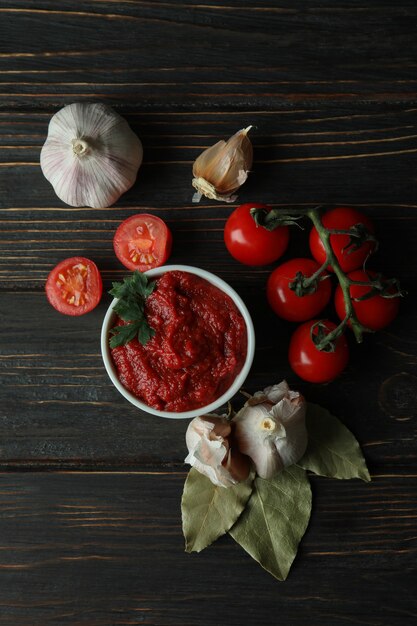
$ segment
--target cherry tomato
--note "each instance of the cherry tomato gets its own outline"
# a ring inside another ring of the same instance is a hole
[[[334,352],[327,352],[318,350],[311,337],[311,328],[318,320],[311,320],[299,326],[293,334],[290,341],[289,352],[289,359],[290,365],[294,372],[301,378],[309,382],[316,383],[323,383],[331,381],[339,375],[347,365],[349,357],[349,350],[347,341],[344,335],[339,336],[335,342],[335,348]],[[322,320],[329,332],[337,326],[333,322],[326,320]],[[313,332],[317,335],[317,327]]]
[[[317,283],[317,290],[312,293],[299,296],[290,286],[293,282],[298,272],[300,272],[306,277],[312,276],[320,267],[316,261],[306,258],[295,258],[284,263],[275,269],[269,277],[267,284],[267,298],[271,307],[278,316],[289,321],[298,322],[304,321],[312,318],[319,314],[328,303],[331,297],[331,282],[330,278],[325,278]]]
[[[171,252],[172,242],[172,236],[169,229],[163,220],[156,216],[148,214],[136,214],[123,221],[116,230],[113,241],[114,250],[119,261],[126,267],[131,270],[138,270],[143,272],[149,269],[161,266],[166,262]]]
[[[349,235],[339,234],[330,235],[330,242],[333,250],[343,271],[346,273],[362,267],[364,262],[369,255],[375,248],[375,243],[372,241],[365,241],[356,251],[351,248],[347,249],[349,245]],[[327,229],[346,230],[357,224],[362,224],[372,233],[374,233],[374,227],[370,219],[362,213],[350,208],[336,208],[322,215],[322,223]],[[310,233],[310,249],[313,256],[321,266],[326,261],[326,253],[322,242],[315,227],[313,227]]]
[[[92,261],[83,257],[73,257],[61,261],[49,274],[45,287],[47,299],[54,308],[61,313],[72,316],[79,316],[89,312],[96,307],[101,298],[102,292],[102,280],[96,264]]]
[[[400,300],[400,297],[386,298],[377,294],[369,299],[358,301],[352,300],[353,307],[360,323],[368,329],[376,331],[386,327],[394,320],[398,313]],[[340,319],[343,320],[346,314],[345,304],[342,290],[339,284],[336,290],[335,295],[335,305],[336,311]],[[369,277],[375,277],[377,272],[357,270],[347,274],[350,279],[363,282],[369,281]],[[370,292],[371,288],[366,286],[353,285],[349,288],[352,299],[360,297]]]
[[[269,231],[262,226],[258,226],[250,214],[250,208],[262,208],[268,210],[272,209],[266,205],[257,203],[246,203],[236,208],[226,222],[224,233],[224,238],[225,244],[229,252],[235,259],[244,264],[254,266],[270,264],[282,256],[287,248],[289,240],[289,230],[287,226],[279,227],[272,231]]]

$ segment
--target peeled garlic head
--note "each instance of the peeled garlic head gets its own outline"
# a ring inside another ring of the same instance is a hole
[[[303,397],[297,392],[290,390],[285,380],[276,385],[269,387],[249,398],[242,409],[235,415],[232,421],[235,425],[235,438],[240,451],[251,458],[260,477],[269,479],[286,467],[298,462],[305,452],[307,444],[307,432],[305,423],[306,403]]]
[[[40,161],[43,174],[52,185],[59,198],[64,202],[72,206],[87,206],[98,208],[110,206],[126,191],[134,184],[143,156],[142,144],[125,119],[108,106],[101,104],[74,103],[63,108],[54,115],[49,123],[48,136],[41,152]]]

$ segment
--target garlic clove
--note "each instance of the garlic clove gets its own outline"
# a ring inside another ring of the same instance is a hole
[[[221,159],[226,145],[226,141],[221,140],[204,151],[195,161],[193,167],[193,173],[195,177],[204,177],[210,180],[214,176],[216,172],[215,170],[217,166],[217,159]]]
[[[306,403],[302,395],[292,399],[287,397],[282,399],[281,402],[274,406],[271,412],[274,416],[278,415],[285,429],[286,435],[285,439],[275,439],[275,446],[284,466],[287,467],[297,462],[304,454],[307,448],[308,436],[305,422],[306,412]]]
[[[282,470],[284,466],[275,444],[277,439],[285,437],[285,429],[282,424],[272,418],[269,412],[270,406],[265,404],[258,404],[255,406],[246,406],[241,409],[233,419],[235,426],[235,436],[240,451],[251,458],[256,468],[258,475],[262,478],[269,478]]]
[[[186,433],[186,444],[189,452],[184,462],[189,464],[210,479],[213,484],[227,488],[236,483],[236,480],[224,464],[229,457],[230,446],[228,439],[231,432],[231,426],[225,416],[219,416],[212,414],[208,414],[194,418],[189,424]]]
[[[186,442],[189,453],[185,461],[210,479],[213,484],[227,488],[247,478],[250,470],[249,459],[230,443],[233,441],[232,432],[232,426],[225,415],[219,416],[212,414],[207,414],[193,419],[188,426],[186,434]]]
[[[246,480],[248,478],[250,471],[250,462],[249,457],[241,453],[237,448],[232,446],[230,447],[226,456],[223,460],[222,465],[232,479],[228,478],[232,484]]]
[[[234,416],[232,421],[235,425],[235,437],[239,450],[251,458],[256,468],[257,473],[263,478],[271,478],[284,468],[296,463],[303,455],[306,449],[308,436],[305,422],[306,410],[306,403],[303,397],[297,392],[290,390],[286,382],[282,380],[280,384],[269,387],[249,398],[242,409]]]
[[[138,170],[142,161],[143,151],[141,142],[125,120],[108,106],[101,104],[74,103],[65,107],[56,113],[50,120],[47,139],[41,151],[41,167],[44,175],[52,185],[59,198],[71,206],[90,206],[96,208],[111,206],[126,191],[134,184]]]
[[[250,126],[237,132],[227,141],[220,141],[204,151],[195,161],[193,167],[193,177],[192,185],[198,192],[192,200],[198,202],[202,195],[212,199],[228,202],[233,202],[236,198],[234,194],[246,180],[253,161],[253,150],[252,145],[247,135],[252,126]]]

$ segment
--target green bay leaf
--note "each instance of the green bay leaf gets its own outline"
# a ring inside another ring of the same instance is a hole
[[[306,530],[311,513],[312,499],[310,484],[305,471],[297,466],[290,466],[271,479],[267,480],[257,477],[254,482],[252,495],[248,502],[244,511],[234,526],[229,531],[229,535],[265,569],[279,580],[285,580],[298,550],[298,546]]]
[[[247,480],[228,488],[214,485],[208,478],[192,467],[187,477],[181,501],[183,530],[187,552],[199,552],[209,545],[219,537],[227,532],[236,521],[243,510],[251,494],[254,475],[252,472]]]
[[[335,417],[322,407],[314,404],[308,403],[306,419],[306,423],[308,434],[308,441],[307,450],[298,465],[319,475],[341,479],[359,478],[365,481],[371,480],[367,466],[358,442],[351,432]]]

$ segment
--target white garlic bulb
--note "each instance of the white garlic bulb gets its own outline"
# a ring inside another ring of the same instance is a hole
[[[142,144],[125,119],[108,106],[101,104],[74,103],[63,108],[52,117],[49,124],[48,136],[41,152],[40,161],[43,174],[52,185],[58,197],[64,202],[72,206],[87,206],[98,208],[110,206],[126,191],[134,184],[143,156]]]
[[[235,424],[235,439],[240,451],[251,458],[260,477],[269,479],[286,467],[298,462],[306,450],[308,436],[305,422],[306,410],[306,403],[304,398],[297,392],[290,390],[285,380],[280,383],[269,387],[249,398],[242,409],[236,414],[232,420]]]

